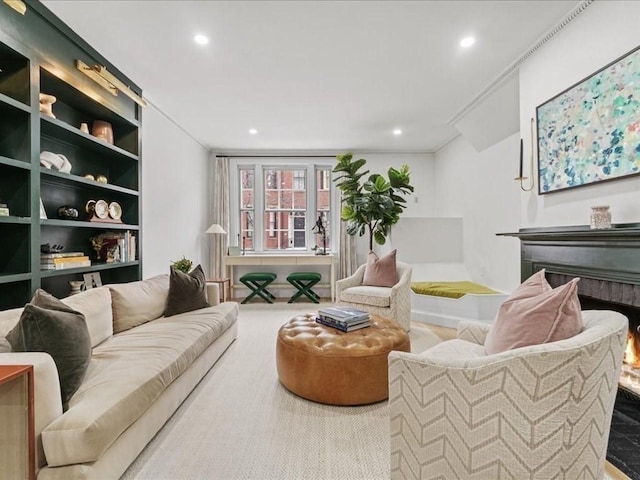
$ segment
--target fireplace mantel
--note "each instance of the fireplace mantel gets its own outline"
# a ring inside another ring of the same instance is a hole
[[[634,285],[640,285],[640,223],[628,223],[626,224],[614,224],[610,229],[592,229],[586,225],[531,228],[524,228],[512,233],[500,233],[496,235],[518,237],[521,242],[521,278],[524,280],[544,267],[550,272],[579,276],[599,280],[618,282]]]

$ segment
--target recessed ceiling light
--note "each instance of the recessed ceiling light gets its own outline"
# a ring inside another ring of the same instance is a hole
[[[402,135],[402,130],[398,128],[397,128],[393,130],[393,135],[397,136]]]
[[[466,48],[470,47],[471,46],[475,43],[475,38],[470,36],[463,38],[460,42],[460,46]]]
[[[257,129],[253,128],[252,128],[248,130],[251,135],[256,135],[258,133]]]
[[[197,44],[201,45],[205,45],[209,43],[209,39],[205,35],[199,34],[198,34],[194,36],[194,40]]]

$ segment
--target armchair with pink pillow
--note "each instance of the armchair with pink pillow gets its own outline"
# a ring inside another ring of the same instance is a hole
[[[411,281],[412,269],[410,265],[395,261],[395,250],[390,253],[378,259],[377,255],[371,251],[367,264],[360,266],[353,275],[336,282],[336,299],[338,304],[352,306],[395,321],[401,325],[406,331],[410,331],[411,311]]]
[[[389,356],[389,391],[391,466],[391,479],[456,478],[474,480],[493,478],[557,478],[561,471],[563,478],[603,479],[609,430],[627,336],[628,319],[618,312],[602,310],[581,311],[577,293],[577,279],[555,289],[550,288],[542,270],[522,284],[501,306],[493,325],[477,322],[461,322],[458,326],[457,338],[443,342],[421,353],[391,352]]]

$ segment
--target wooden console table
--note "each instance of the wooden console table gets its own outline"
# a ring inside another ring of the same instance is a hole
[[[335,297],[335,277],[334,254],[325,255],[295,254],[289,254],[285,255],[281,254],[274,255],[270,254],[254,254],[252,255],[228,255],[225,259],[226,263],[227,275],[230,279],[230,284],[231,296],[233,299],[234,279],[234,267],[239,266],[285,266],[289,265],[302,266],[310,266],[321,265],[329,267],[330,280],[331,300],[333,301]]]
[[[0,423],[3,427],[0,431],[1,442],[5,447],[0,453],[0,463],[3,467],[0,477],[5,478],[35,480],[35,474],[34,404],[33,366],[29,365],[1,365],[0,370]]]

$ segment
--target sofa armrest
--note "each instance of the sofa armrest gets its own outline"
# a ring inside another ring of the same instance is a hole
[[[206,283],[208,303],[212,306],[218,305],[220,302],[220,285],[216,283]]]
[[[0,354],[0,365],[33,365],[34,375],[34,412],[36,444],[36,462],[37,467],[44,465],[45,461],[41,438],[41,433],[49,424],[63,414],[61,395],[58,373],[54,360],[49,354],[41,352],[14,352]],[[1,442],[0,448],[3,448]]]
[[[484,345],[485,341],[490,329],[491,325],[482,322],[474,321],[462,321],[458,323],[457,330],[457,338],[481,345]]]
[[[337,281],[336,284],[336,298],[339,302],[341,292],[348,288],[349,288],[361,285],[364,277],[364,272],[367,264],[359,266],[353,275]]]

